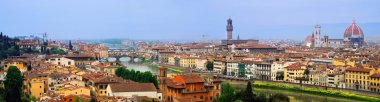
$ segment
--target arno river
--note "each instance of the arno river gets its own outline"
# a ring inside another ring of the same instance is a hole
[[[151,68],[147,66],[142,63],[137,63],[140,62],[139,59],[134,59],[136,63],[129,63],[129,60],[132,60],[128,58],[121,58],[120,60],[123,65],[127,66],[127,69],[133,69],[137,71],[145,72],[146,71],[150,71],[152,73],[157,73],[158,71],[158,69],[156,68]],[[117,59],[113,58],[109,58],[109,61],[114,61]]]
[[[254,88],[254,92],[258,94],[259,93],[263,93],[268,95],[271,94],[279,93],[287,95],[291,100],[291,102],[357,102],[359,101],[351,100],[343,98],[329,97],[316,95],[303,93],[297,92],[288,91],[282,90],[277,90],[265,89],[255,90]],[[127,66],[127,69],[133,69],[139,71],[150,71],[153,73],[157,73],[158,71],[159,70],[155,68],[151,68],[141,63],[129,63],[129,60],[132,60],[128,58],[121,58],[120,60],[122,64]],[[108,60],[113,61],[116,59],[111,58]],[[136,59],[134,60],[138,62],[138,59]],[[243,86],[245,85],[240,85]]]

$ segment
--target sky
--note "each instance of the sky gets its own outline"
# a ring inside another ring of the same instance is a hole
[[[0,0],[0,32],[11,36],[34,35],[40,35],[45,32],[48,33],[50,39],[108,39],[112,38],[123,39],[160,40],[197,40],[202,39],[201,35],[206,34],[205,39],[226,39],[226,20],[230,17],[233,21],[234,28],[233,35],[235,39],[238,34],[241,39],[285,39],[302,40],[313,31],[315,25],[319,23],[322,27],[322,35],[327,35],[331,38],[342,38],[344,31],[352,22],[353,16],[365,33],[365,37],[369,39],[380,38],[380,0]]]

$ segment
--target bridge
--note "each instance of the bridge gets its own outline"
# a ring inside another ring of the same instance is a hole
[[[116,58],[116,61],[119,62],[120,62],[120,59],[123,58],[128,58],[132,59],[129,61],[133,62],[134,61],[133,59],[138,57],[138,55],[135,51],[124,48],[112,48],[108,50],[108,57],[111,58]]]

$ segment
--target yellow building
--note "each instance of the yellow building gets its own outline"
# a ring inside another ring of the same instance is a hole
[[[5,61],[4,70],[7,71],[8,70],[10,66],[15,66],[22,72],[28,71],[27,70],[27,66],[25,61],[21,60],[11,59],[13,60],[7,60]]]
[[[188,56],[184,57],[180,57],[180,66],[182,67],[191,68],[195,68],[196,66],[196,58],[190,57],[186,57]]]
[[[33,78],[29,80],[25,80],[27,81],[23,84],[25,84],[28,86],[25,86],[27,96],[28,95],[29,95],[33,96],[37,98],[39,98],[45,93],[46,93],[48,85],[47,87],[47,78],[45,77],[39,77],[37,78]]]
[[[357,90],[370,91],[370,74],[371,76],[374,72],[374,69],[366,68],[360,68],[356,67],[354,68],[350,68],[346,69],[345,77],[346,87],[346,88],[353,89]]]
[[[300,63],[296,63],[294,64],[293,64],[289,66],[284,68],[284,81],[295,83],[299,83],[299,78],[302,78],[304,75],[304,70],[306,70],[300,67],[302,67]]]
[[[375,73],[369,77],[371,78],[370,81],[370,89],[373,93],[374,92],[380,93],[380,73],[379,72]]]
[[[115,74],[115,71],[119,68],[125,68],[127,67],[121,64],[122,63],[114,62],[103,62],[105,63],[100,63],[94,66],[95,68],[95,70],[99,71],[103,71],[108,73]]]
[[[90,90],[91,92],[90,88],[78,86],[74,86],[72,87],[68,87],[60,89],[55,91],[56,94],[64,95],[65,96],[74,95],[78,96],[76,95],[83,95],[90,96]]]
[[[159,51],[159,62],[163,64],[168,64],[169,62],[169,57],[174,55],[176,53],[173,51]]]
[[[174,67],[175,63],[175,56],[169,56],[168,59],[168,63],[169,65],[173,65]]]
[[[348,66],[355,67],[355,64],[356,62],[348,60],[340,59],[334,59],[332,63],[332,65],[337,66]]]

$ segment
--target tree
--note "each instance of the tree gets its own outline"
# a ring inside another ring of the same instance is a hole
[[[69,42],[69,50],[73,50],[73,46],[71,42],[71,39]]]
[[[249,81],[247,84],[246,89],[243,93],[242,96],[242,100],[245,102],[253,102],[254,100],[254,96],[252,88],[252,84],[251,86],[252,83]]]
[[[227,67],[225,67],[225,69],[223,71],[223,75],[227,75]]]
[[[6,79],[4,82],[4,86],[6,90],[5,97],[6,95],[6,101],[9,102],[21,102],[21,88],[23,84],[22,85],[23,77],[19,69],[15,66],[10,66],[7,72]]]
[[[269,100],[268,98],[268,102],[290,102],[290,99],[286,96],[283,94],[273,94],[275,95],[270,95]]]
[[[118,68],[117,70],[116,68],[115,74],[119,77],[123,77],[125,72],[125,69],[123,68]]]
[[[222,91],[221,91],[222,93],[220,97],[218,98],[218,102],[233,102],[234,94],[235,90],[228,82],[227,84],[223,84],[222,87]]]
[[[30,71],[32,70],[32,67],[30,63],[27,67],[27,70]]]
[[[267,102],[267,97],[264,93],[260,93],[257,98],[256,101],[261,102]]]
[[[130,70],[123,68],[120,68],[116,69],[115,73],[118,77],[122,77],[123,79],[136,81],[137,82],[148,83],[152,83],[154,84],[157,89],[158,87],[158,81],[156,77],[157,76],[154,76],[151,72],[147,71],[143,72],[132,70],[134,69]]]
[[[211,71],[209,72],[213,71],[214,67],[214,66],[213,62],[209,61],[207,61],[207,65],[206,66],[208,71]]]

